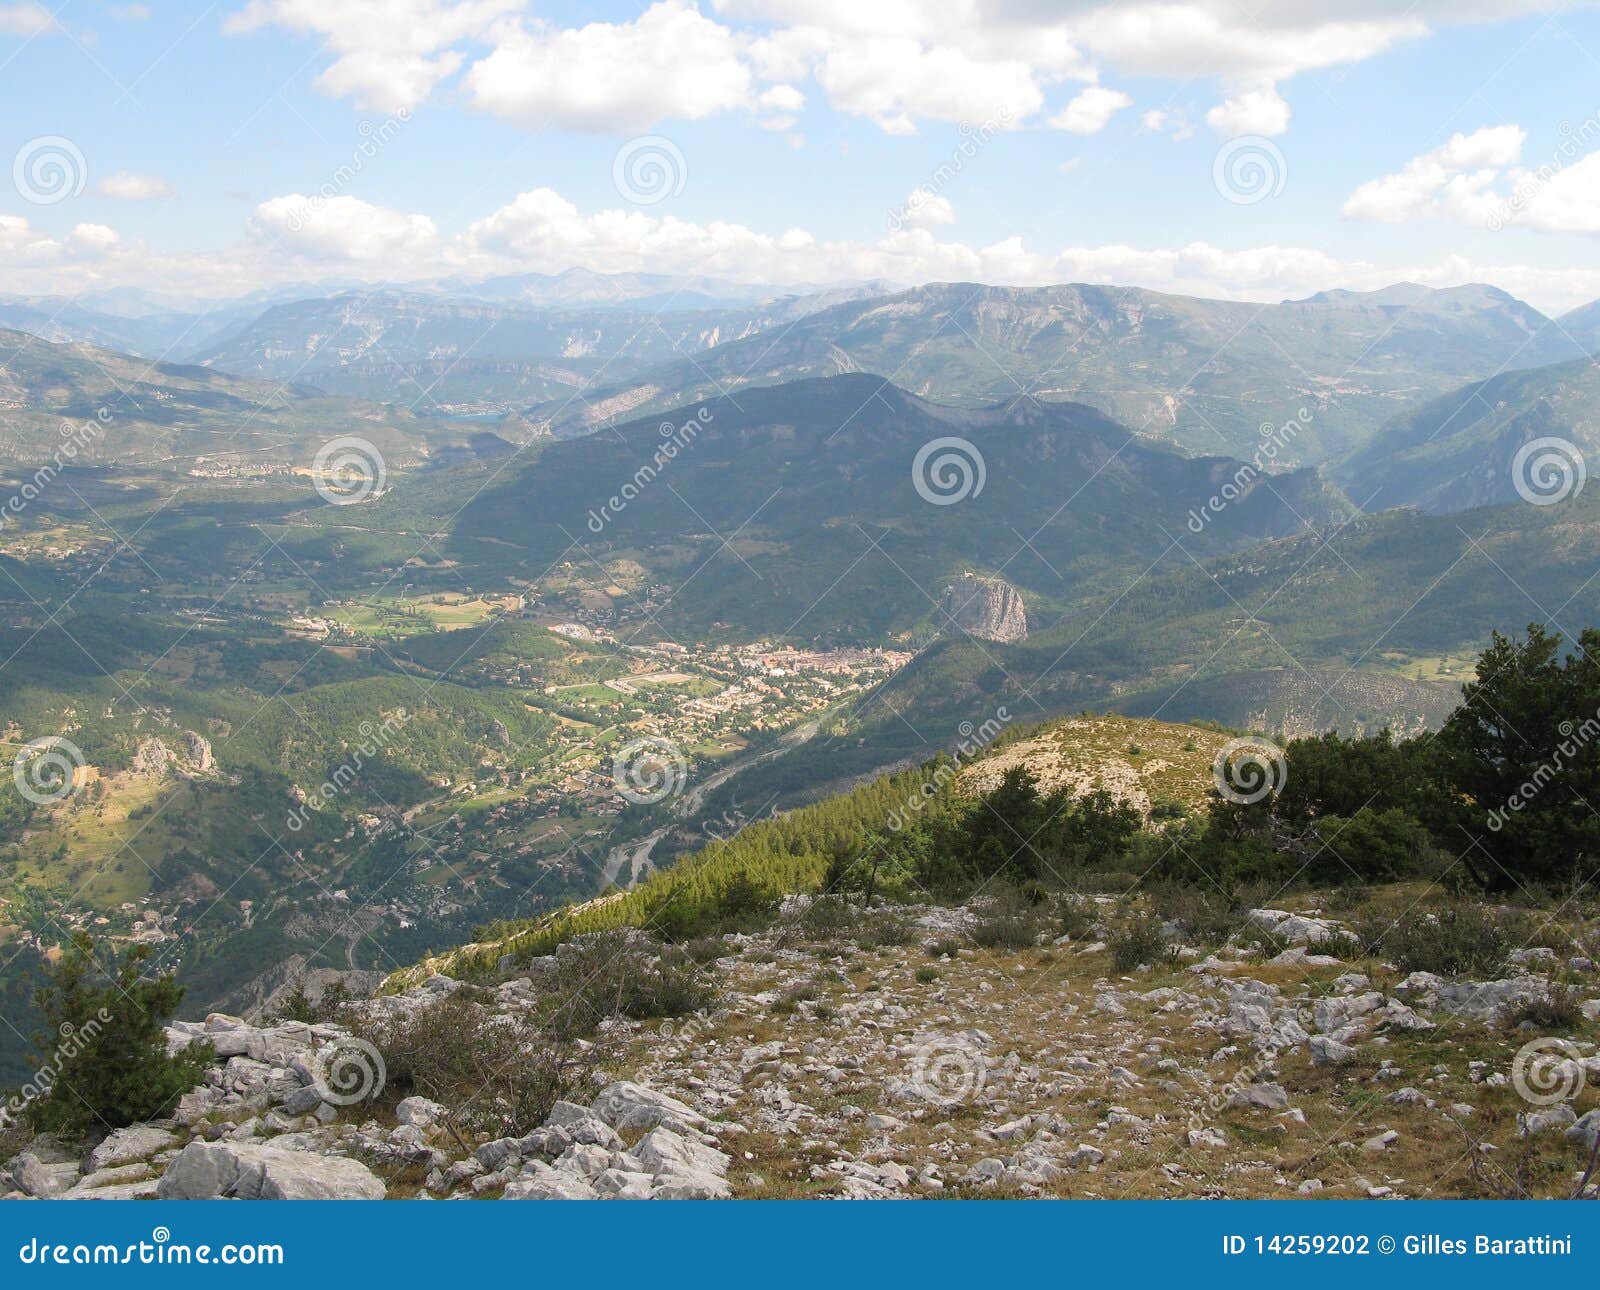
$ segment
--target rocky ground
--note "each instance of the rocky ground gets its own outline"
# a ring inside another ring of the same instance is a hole
[[[1513,954],[1515,972],[1493,981],[1458,980],[1318,951],[1340,928],[1313,910],[1251,910],[1248,930],[1214,953],[1186,947],[1158,964],[1118,975],[1097,929],[1016,949],[975,947],[971,933],[983,910],[931,907],[871,912],[843,927],[812,928],[795,900],[775,928],[712,945],[720,990],[713,1010],[663,1021],[607,1023],[615,1057],[523,1137],[462,1136],[445,1105],[384,1089],[372,1056],[339,1025],[255,1024],[220,1015],[170,1028],[172,1045],[211,1039],[218,1063],[168,1120],[121,1129],[88,1150],[41,1137],[0,1168],[0,1188],[19,1198],[615,1198],[1035,1196],[1100,1197],[1595,1195],[1600,1115],[1600,975],[1589,958],[1539,947]],[[1561,1037],[1510,1024],[1526,1003],[1547,996],[1551,978],[1577,982],[1584,1021]],[[535,964],[484,992],[492,1009],[512,1017],[536,1005],[547,965]],[[425,1009],[466,986],[437,976],[416,988],[363,1006],[391,1016]]]

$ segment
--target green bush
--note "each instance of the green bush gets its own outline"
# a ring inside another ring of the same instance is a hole
[[[1546,1034],[1572,1033],[1583,1027],[1586,1019],[1582,1009],[1582,993],[1574,988],[1550,984],[1542,994],[1521,1001],[1503,1010],[1500,1021],[1509,1028],[1531,1030]]]
[[[1365,915],[1356,923],[1356,936],[1369,951],[1390,959],[1404,972],[1423,971],[1443,975],[1491,975],[1504,969],[1507,954],[1514,946],[1501,917],[1471,904],[1456,904],[1434,912],[1408,911],[1393,918],[1379,911]]]
[[[1143,965],[1156,965],[1170,960],[1170,951],[1163,934],[1160,920],[1150,915],[1138,915],[1113,931],[1107,941],[1114,966],[1118,972],[1127,973]]]
[[[533,1017],[503,1017],[457,994],[409,1014],[374,1023],[356,1019],[352,1031],[378,1048],[385,1060],[387,1097],[398,1098],[414,1094],[437,1101],[450,1108],[450,1125],[458,1131],[496,1136],[521,1136],[542,1125],[556,1101],[587,1085],[589,1074],[612,1053],[606,1045],[555,1037]]]
[[[74,1136],[104,1132],[168,1114],[182,1094],[200,1083],[214,1054],[209,1043],[194,1044],[168,1056],[164,1027],[185,994],[169,973],[146,978],[141,972],[149,947],[135,946],[118,961],[106,950],[104,964],[96,960],[97,945],[87,933],[78,932],[68,946],[36,1000],[48,1031],[37,1038],[38,1060],[35,1081],[48,1086],[48,1092],[29,1106],[30,1119],[38,1128]]]
[[[593,1035],[607,1018],[619,1016],[637,1020],[681,1016],[711,1007],[716,997],[713,975],[678,947],[663,944],[637,931],[621,930],[590,935],[564,947],[557,957],[557,971],[541,1007],[545,1026],[557,1038],[575,1038]]]
[[[968,930],[970,940],[980,948],[1017,949],[1033,947],[1049,926],[1049,912],[1013,889],[1003,888],[997,894],[981,903],[975,911],[976,916]]]

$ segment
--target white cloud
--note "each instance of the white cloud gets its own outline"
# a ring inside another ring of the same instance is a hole
[[[497,19],[524,8],[524,0],[253,0],[223,23],[224,32],[241,35],[272,25],[321,37],[326,50],[336,57],[316,82],[328,95],[352,98],[361,107],[389,113],[414,106],[427,98],[439,82],[462,66],[463,54],[451,48],[466,38],[483,36]]]
[[[949,45],[926,46],[909,38],[883,37],[841,42],[828,50],[814,72],[835,107],[846,112],[867,117],[891,134],[914,134],[918,118],[1001,127],[1013,126],[1042,109],[1044,97],[1031,67],[1019,59],[992,60],[976,58],[964,49]]]
[[[1289,105],[1272,85],[1242,91],[1233,95],[1207,113],[1205,122],[1224,139],[1231,139],[1246,135],[1275,136],[1287,132],[1290,116]]]
[[[224,25],[234,33],[275,25],[319,38],[333,60],[316,82],[324,91],[385,112],[416,105],[465,65],[467,92],[479,107],[524,124],[589,129],[644,129],[658,121],[750,108],[762,81],[797,87],[815,79],[836,109],[873,120],[890,133],[912,133],[922,120],[1018,125],[1043,110],[1046,88],[1069,78],[1094,86],[1104,65],[1132,74],[1219,81],[1227,98],[1209,114],[1218,132],[1276,134],[1287,128],[1289,110],[1277,87],[1301,72],[1357,62],[1429,33],[1430,25],[1483,21],[1546,11],[1560,0],[1414,0],[1401,11],[1391,0],[1346,0],[1331,19],[1326,4],[1278,0],[1242,8],[1235,0],[1083,0],[1053,6],[1025,0],[711,0],[708,14],[690,0],[660,0],[636,19],[565,26],[550,18],[521,19],[528,0],[252,0]]]
[[[954,208],[948,199],[925,188],[917,188],[910,193],[903,206],[902,222],[906,227],[927,228],[954,223],[956,218]]]
[[[122,200],[149,200],[167,197],[173,195],[173,190],[167,182],[158,176],[119,171],[101,180],[96,186],[96,191],[104,196]]]
[[[695,119],[753,104],[752,76],[733,33],[678,0],[665,0],[648,8],[635,22],[620,24],[600,22],[563,30],[545,23],[505,25],[498,29],[495,50],[472,66],[464,81],[475,107],[526,125],[601,131],[643,129],[667,118]],[[804,103],[800,93],[785,85],[780,98]]]
[[[1349,196],[1342,210],[1348,218],[1395,223],[1423,220],[1448,220],[1497,230],[1507,226],[1519,226],[1547,232],[1600,234],[1600,153],[1587,151],[1587,140],[1569,133],[1547,157],[1522,164],[1527,132],[1514,124],[1454,135],[1445,145],[1414,158],[1400,171],[1363,184]]]
[[[54,29],[57,24],[50,10],[40,3],[15,3],[11,4],[0,4],[0,34],[24,37],[31,37]]]
[[[1078,93],[1062,112],[1050,119],[1049,124],[1056,128],[1079,134],[1093,134],[1103,130],[1116,112],[1132,105],[1133,101],[1127,94],[1101,86],[1091,86]]]
[[[798,227],[772,235],[723,220],[702,224],[631,210],[585,211],[546,188],[523,194],[453,238],[441,238],[428,217],[386,211],[344,196],[321,201],[293,194],[261,204],[248,224],[252,236],[221,252],[174,254],[115,239],[88,226],[59,241],[31,228],[23,217],[0,215],[0,270],[11,291],[58,294],[119,285],[140,285],[222,299],[271,284],[353,278],[399,283],[450,277],[467,280],[515,272],[555,272],[577,266],[604,272],[643,271],[723,277],[738,281],[797,286],[822,281],[882,279],[906,285],[929,281],[979,281],[1025,286],[1078,281],[1143,287],[1176,294],[1259,301],[1301,297],[1338,286],[1364,291],[1407,280],[1438,287],[1490,281],[1552,314],[1600,299],[1600,269],[1535,267],[1513,263],[1484,263],[1453,256],[1418,264],[1341,259],[1319,249],[1285,244],[1226,250],[1201,242],[1170,248],[1111,245],[1031,248],[1015,236],[982,247],[941,240],[929,228],[903,227],[873,241],[825,241]]]
[[[1385,51],[1399,41],[1426,35],[1430,15],[1444,21],[1468,17],[1466,6],[1445,0],[1421,0],[1402,9],[1373,0],[1341,4],[1337,21],[1328,17],[1330,5],[1289,0],[1243,8],[1226,0],[1200,0],[1188,3],[1136,2],[1095,6],[1072,24],[1086,48],[1129,73],[1182,79],[1213,77],[1238,83],[1265,84],[1288,78],[1300,72],[1360,61]],[[1530,0],[1525,8],[1545,7]]]
[[[1556,169],[1546,167],[1513,172],[1511,176],[1512,192],[1505,201],[1506,222],[1517,222],[1546,231],[1600,233],[1600,154],[1591,153],[1572,165]]]
[[[90,256],[101,256],[119,244],[120,238],[116,231],[106,225],[87,223],[78,223],[69,235],[69,244],[72,249]]]
[[[766,109],[791,113],[802,111],[805,104],[805,96],[792,85],[780,84],[770,87],[761,93],[759,100],[760,106]]]
[[[325,198],[291,194],[260,203],[251,219],[251,231],[279,248],[313,259],[364,263],[403,262],[436,252],[438,239],[435,225],[428,216],[388,210],[345,195]]]

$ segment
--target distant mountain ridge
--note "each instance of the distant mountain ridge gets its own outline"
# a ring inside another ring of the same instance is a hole
[[[339,433],[356,433],[379,448],[392,468],[419,463],[436,448],[453,447],[471,452],[472,431],[465,426],[418,417],[403,410],[345,399],[328,399],[302,386],[241,378],[197,366],[155,362],[81,343],[56,344],[29,333],[0,330],[0,463],[23,464],[50,461],[65,437],[75,444],[70,460],[79,465],[194,465],[201,457],[212,466],[241,465],[279,470],[309,466],[318,448]]]
[[[625,300],[553,306],[386,289],[277,304],[193,356],[199,364],[244,376],[299,381],[329,393],[376,399],[446,413],[505,412],[539,400],[569,400],[595,382],[618,379],[650,365],[695,354],[718,344],[762,332],[859,294],[849,291],[706,308],[662,309]]]
[[[1436,290],[1404,284],[1374,293],[1338,292],[1272,305],[1194,299],[1138,289],[1077,284],[1027,289],[944,282],[839,305],[808,315],[777,333],[736,339],[583,395],[529,410],[559,436],[582,434],[604,424],[751,386],[854,371],[873,372],[933,401],[980,407],[1020,393],[1090,404],[1141,433],[1174,441],[1190,451],[1248,456],[1263,426],[1308,413],[1286,459],[1307,464],[1347,451],[1403,408],[1475,375],[1573,358],[1581,350],[1551,319],[1496,288],[1478,285]]]

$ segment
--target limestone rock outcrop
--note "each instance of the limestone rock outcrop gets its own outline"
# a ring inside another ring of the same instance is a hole
[[[1023,641],[1027,634],[1027,620],[1022,596],[1016,588],[1002,580],[967,574],[957,579],[944,592],[940,602],[941,620],[974,637],[1001,642]]]

